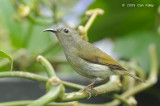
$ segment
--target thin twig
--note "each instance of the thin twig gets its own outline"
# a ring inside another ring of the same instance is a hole
[[[83,39],[87,41],[88,41],[88,38],[87,33],[89,29],[93,23],[97,16],[98,15],[102,15],[104,12],[104,10],[97,8],[96,9],[90,10],[89,9],[86,13],[87,16],[91,16],[90,17],[85,26],[83,27],[84,26],[79,26],[79,28],[78,28],[82,38]]]

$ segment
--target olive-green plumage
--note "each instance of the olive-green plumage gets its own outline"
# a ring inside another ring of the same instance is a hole
[[[100,79],[104,80],[105,79],[111,75],[128,75],[140,81],[142,81],[141,79],[136,76],[131,74],[124,68],[115,60],[110,56],[99,49],[95,46],[86,41],[81,39],[80,35],[73,29],[68,27],[62,27],[64,28],[59,28],[55,30],[53,29],[47,29],[43,31],[48,31],[53,32],[55,33],[64,51],[66,58],[71,65],[75,71],[84,76],[89,78],[96,79],[94,80]]]

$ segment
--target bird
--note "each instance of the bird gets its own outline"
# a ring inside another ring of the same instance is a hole
[[[106,79],[112,75],[127,75],[132,77],[139,81],[144,82],[143,80],[136,76],[130,73],[123,67],[114,59],[110,56],[92,44],[82,39],[78,32],[74,29],[70,27],[60,27],[62,28],[53,29],[51,28],[43,30],[43,32],[49,31],[50,32],[55,33],[64,52],[65,56],[67,60],[70,64],[73,69],[78,73],[83,76],[94,80],[94,81],[83,89],[82,90],[86,92],[91,96],[91,92],[90,94],[87,90],[89,89],[93,90],[96,94],[96,96],[98,92],[93,88],[96,82],[100,81],[98,80],[102,80],[102,81]]]

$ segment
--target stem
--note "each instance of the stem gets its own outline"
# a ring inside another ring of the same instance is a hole
[[[64,86],[69,88],[77,90],[81,90],[81,89],[85,88],[85,86],[77,84],[76,84],[69,82],[63,81]]]
[[[47,78],[42,76],[27,72],[13,71],[15,72],[0,72],[0,78],[7,77],[15,77],[24,78],[28,79],[42,82],[45,82],[49,79]]]
[[[0,103],[1,106],[19,106],[26,105],[32,102],[31,100],[26,100],[24,101],[16,101],[8,102]]]
[[[16,77],[25,78],[37,81],[46,82],[47,82],[48,79],[45,77],[38,75],[27,72],[23,72],[15,71],[13,72],[1,72],[0,77]],[[107,83],[102,85],[95,88],[98,92],[98,94],[108,93],[109,92],[116,91],[120,90],[120,86],[117,83],[117,81],[110,81]],[[80,93],[82,92],[75,92],[71,93],[66,93],[64,97],[63,97],[61,101],[70,101],[79,99],[83,99],[89,97],[87,96],[89,95],[84,92]],[[63,85],[69,88],[76,89],[77,89],[77,90],[85,88],[84,87],[84,86],[76,84],[69,82],[64,81],[61,83],[65,84]],[[75,97],[71,96],[74,95],[75,95]],[[69,98],[70,97],[72,98]]]
[[[133,70],[134,70],[139,77],[144,80],[146,79],[146,75],[145,77],[146,73],[145,75],[144,70],[141,69],[137,64],[135,60],[131,60],[130,62],[123,61],[119,61],[119,63],[128,69]]]
[[[135,86],[135,82],[136,80],[130,77],[128,79],[129,81],[127,89],[130,89],[134,87]],[[133,70],[132,72],[131,70],[131,74],[135,75]]]
[[[146,83],[142,83],[129,90],[122,95],[125,99],[126,98],[130,96],[130,95],[134,95],[139,92],[144,90],[152,86],[157,82],[158,72],[158,59],[155,45],[151,45],[150,48],[151,63],[151,70],[148,80],[147,79]]]
[[[107,106],[104,104],[89,104],[79,103],[76,101],[72,101],[74,102],[68,102],[60,103],[52,102],[44,106]],[[22,101],[18,101],[8,102],[0,103],[0,106],[24,106],[33,102],[32,100],[26,100]]]
[[[47,81],[47,78],[42,76],[37,75],[29,73],[30,72],[17,72],[19,71],[15,72],[16,71],[12,72],[1,72],[0,77],[18,77],[25,78],[38,81],[45,82]],[[95,88],[98,92],[98,94],[109,93],[109,92],[118,91],[120,90],[120,86],[118,84],[116,80],[114,81],[110,81],[107,83],[102,85]],[[66,93],[63,98],[59,101],[71,101],[76,100],[83,99],[88,97],[88,94],[84,92],[75,92],[71,93]],[[62,82],[65,86],[73,89],[81,89],[85,87],[77,84],[76,84],[64,81],[65,82]]]
[[[88,38],[87,33],[89,29],[93,23],[97,15],[98,15],[96,10],[95,10],[89,19],[84,28],[82,26],[82,34],[83,34],[82,38],[86,40],[87,42],[88,40]]]
[[[0,103],[0,106],[21,106],[29,104],[33,102],[32,100],[26,100],[24,101],[18,101],[8,102]],[[79,103],[75,102],[71,102],[59,103],[58,103],[52,102],[44,106],[73,106]]]
[[[43,57],[39,55],[37,58],[37,62],[38,60],[46,69],[49,79],[46,83],[47,87],[46,85],[47,89],[49,88],[49,90],[45,95],[40,98],[36,100],[32,103],[27,106],[40,106],[45,105],[54,100],[56,100],[56,99],[64,94],[64,88],[61,82],[58,77],[57,78],[54,70],[55,69],[53,69],[51,64]]]
[[[104,104],[91,104],[79,103],[78,106],[107,106]]]
[[[57,98],[61,92],[62,85],[59,86],[51,87],[49,91],[43,96],[37,100],[34,101],[30,104],[26,106],[42,106],[43,104],[43,106],[52,101],[56,99],[57,99]]]
[[[95,19],[98,14],[96,10],[95,10],[88,21],[84,28],[86,32],[86,34],[93,23]]]
[[[47,77],[42,76],[38,75],[28,72],[14,71],[12,72],[1,72],[0,74],[0,78],[7,77],[15,77],[24,78],[36,81],[38,81],[46,83],[48,79]],[[62,82],[65,87],[77,90],[83,89],[85,86],[73,83],[65,81],[62,81]]]
[[[37,104],[39,105],[39,101],[43,101],[41,102],[40,102],[41,104],[45,104],[49,102],[51,101],[49,100],[55,100],[55,99],[59,93],[62,91],[59,89],[62,89],[62,86],[59,81],[57,82],[57,77],[53,77],[53,76],[57,76],[56,75],[51,65],[44,57],[40,56],[39,55],[37,59],[47,70],[47,72],[50,79],[48,81],[51,85],[49,92],[45,95],[39,99],[34,102],[33,104]],[[102,85],[95,88],[98,92],[98,94],[100,94],[116,91],[120,90],[119,81],[117,84],[117,79],[112,80],[114,79],[111,80],[107,83]],[[64,101],[70,101],[82,99],[89,97],[87,96],[89,95],[85,92],[75,92],[71,93],[67,93],[59,100]],[[9,75],[13,77],[20,77],[29,78],[35,80],[38,80],[39,82],[39,75],[38,77],[37,75],[38,79],[35,78],[37,77],[31,77],[31,76],[29,77],[30,73],[24,72],[27,74],[12,72],[5,72],[7,74],[1,74],[2,76],[0,77],[3,77]],[[79,86],[75,84],[63,82],[72,88],[80,89],[84,86]],[[44,79],[40,77],[40,78],[44,80],[41,81],[46,81],[45,77]],[[51,96],[53,97],[49,97],[50,95],[51,94],[53,94],[52,93],[56,95],[52,95]],[[56,79],[56,80],[52,80],[52,78]],[[55,83],[59,84],[55,86]],[[14,74],[12,75],[11,73],[12,73]],[[35,76],[34,73],[33,75]],[[61,87],[59,87],[60,85]]]
[[[44,64],[44,68],[45,67],[49,78],[54,77],[52,76],[56,76],[54,69],[53,69],[51,64],[43,57],[40,55],[37,57],[37,61],[41,63],[43,66]]]
[[[98,95],[111,92],[117,91],[121,90],[120,89],[119,83],[115,80],[114,81],[110,81],[107,83],[94,88],[98,93]],[[81,91],[78,92],[66,93],[65,94],[60,100],[57,101],[64,101],[62,102],[70,101],[74,101],[87,98],[90,96],[85,92]],[[96,96],[94,95],[92,94],[92,96]]]
[[[87,33],[89,29],[93,23],[95,19],[97,16],[97,15],[101,15],[105,12],[101,9],[97,8],[96,9],[90,10],[87,11],[86,14],[87,15],[91,16],[90,17],[88,21],[84,27],[83,26],[79,26],[79,30],[81,34],[82,39],[86,40],[87,42],[88,40],[88,38]]]
[[[150,80],[152,82],[156,83],[157,82],[158,70],[158,58],[157,54],[156,47],[153,43],[151,46],[150,44],[150,48],[151,62],[151,73],[148,80]]]
[[[126,100],[119,95],[117,94],[113,94],[112,97],[127,105],[128,106],[130,106],[130,103],[126,102],[128,101]]]
[[[152,44],[149,49],[150,50],[151,64],[151,72],[150,72],[148,80],[144,83],[141,83],[134,87],[128,90],[121,95],[121,97],[125,99],[125,98],[129,98],[128,97],[136,94],[152,86],[157,82],[158,72],[158,59],[155,45],[153,44]],[[106,104],[108,105],[116,105],[120,104],[120,101],[116,100],[113,101],[109,103]]]
[[[139,75],[140,78],[144,80],[146,79],[146,76],[144,75],[146,75],[142,69],[134,62],[136,61],[132,61],[129,63],[129,67],[134,70],[136,71],[137,75]]]
[[[130,62],[123,61],[119,61],[120,64],[125,67],[129,70],[131,71],[129,72],[133,72],[137,74],[141,79],[145,80],[146,78],[146,76],[143,70],[137,65],[135,60],[131,60]],[[129,89],[133,87],[134,87],[135,79],[134,79],[130,77],[124,77],[122,81],[123,89],[124,90]]]

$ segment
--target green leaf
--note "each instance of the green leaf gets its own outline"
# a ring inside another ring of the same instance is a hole
[[[104,9],[104,15],[100,16],[98,16],[91,27],[88,32],[89,42],[94,42],[104,38],[109,37],[115,38],[116,37],[123,36],[129,33],[142,30],[147,30],[153,28],[156,20],[157,9],[157,5],[154,6],[154,8],[150,8],[146,7],[142,8],[137,7],[131,8],[126,7],[122,7],[122,4],[146,4],[145,1],[149,1],[148,4],[155,4],[156,0],[117,0],[115,4],[115,0],[95,0],[95,1],[89,8],[89,9],[100,8]]]
[[[12,72],[13,65],[13,61],[11,57],[5,53],[1,51],[0,52],[0,58],[8,58],[9,62],[10,60],[11,65],[11,69],[10,69]]]
[[[148,31],[142,31],[140,32],[136,32],[128,34],[125,35],[125,36],[117,38],[115,42],[115,49],[114,47],[115,52],[119,53],[122,57],[126,59],[130,59],[132,58],[136,60],[139,64],[145,71],[145,72],[149,72],[150,68],[150,58],[148,48],[150,44],[156,44],[159,52],[160,48],[158,45],[160,45],[159,38],[160,40],[160,36],[159,36],[152,32]],[[158,53],[159,55],[160,53],[160,52]]]

